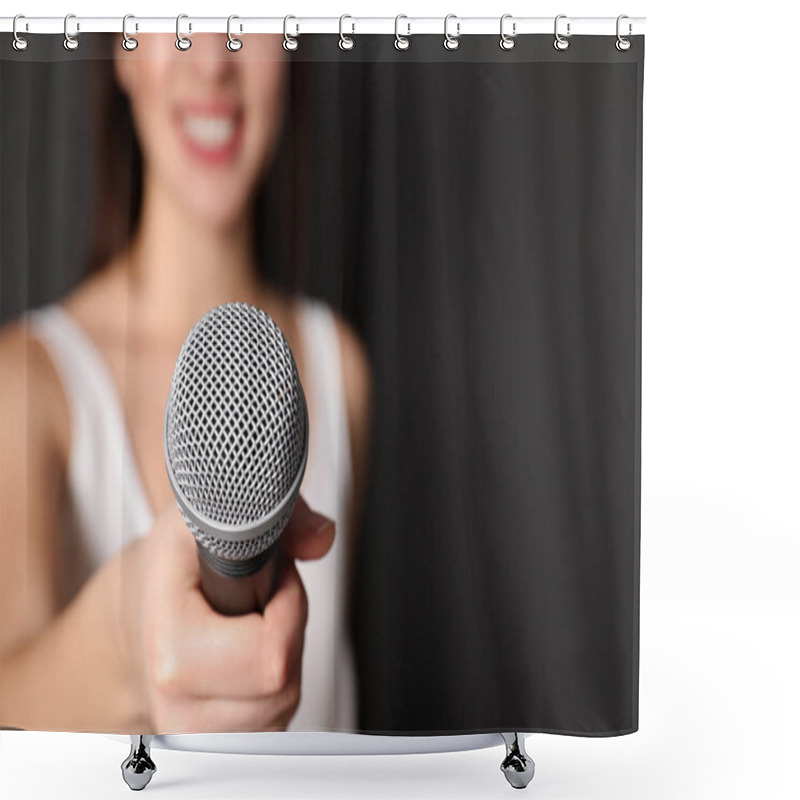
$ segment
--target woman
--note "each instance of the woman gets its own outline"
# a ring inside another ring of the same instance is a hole
[[[30,314],[0,334],[0,547],[0,725],[26,728],[117,731],[133,733],[355,728],[354,680],[347,642],[342,590],[364,468],[369,400],[369,370],[355,334],[325,306],[278,290],[261,279],[255,243],[259,222],[254,217],[254,198],[278,142],[287,74],[280,37],[254,35],[239,54],[226,51],[224,36],[201,34],[188,52],[177,52],[172,35],[147,35],[133,54],[116,47],[115,78],[129,101],[141,156],[140,206],[131,239],[60,303]],[[179,516],[164,468],[162,438],[163,415],[176,357],[189,328],[209,308],[236,299],[262,308],[277,322],[290,343],[307,396],[310,421],[309,461],[297,508],[281,542],[287,563],[276,593],[262,614],[229,619],[216,614],[201,596],[195,543]],[[336,541],[331,519],[311,510],[303,498],[336,520]],[[117,163],[129,168],[130,154],[120,153]]]

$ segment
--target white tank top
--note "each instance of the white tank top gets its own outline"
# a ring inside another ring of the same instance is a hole
[[[347,522],[345,510],[352,483],[349,433],[338,336],[332,311],[322,303],[305,298],[300,301],[299,323],[306,377],[304,388],[316,417],[310,420],[308,465],[300,490],[310,506],[335,520],[337,529],[334,545],[322,560],[296,563],[308,595],[309,607],[302,667],[301,702],[288,730],[349,731],[357,730],[355,672],[345,615]],[[96,346],[62,306],[52,305],[28,313],[30,330],[46,347],[64,388],[70,411],[72,431],[68,468],[68,484],[71,515],[64,529],[62,598],[68,602],[93,571],[134,538],[148,533],[154,518],[137,465],[118,396],[108,368]]]

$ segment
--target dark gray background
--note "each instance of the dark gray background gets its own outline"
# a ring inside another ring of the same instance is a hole
[[[305,246],[292,252],[292,275],[306,289],[342,308],[363,334],[373,361],[376,409],[370,489],[354,622],[358,652],[362,729],[373,732],[420,733],[514,730],[598,735],[630,732],[638,726],[638,601],[641,248],[641,134],[643,39],[635,36],[631,53],[618,53],[611,37],[574,37],[567,53],[556,53],[550,36],[520,37],[514,51],[503,53],[489,37],[465,37],[458,52],[446,53],[439,37],[415,37],[411,51],[399,55],[387,37],[360,37],[355,52],[342,55],[333,36],[304,39],[293,78],[303,90],[303,107],[288,125],[284,152],[305,165],[293,196],[302,198],[304,213],[292,223]],[[58,297],[85,272],[93,218],[89,201],[92,160],[87,85],[95,53],[67,54],[54,36],[16,55],[6,35],[0,44],[0,310],[3,322],[26,308]]]

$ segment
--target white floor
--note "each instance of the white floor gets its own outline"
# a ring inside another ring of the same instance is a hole
[[[527,793],[538,798],[617,800],[768,797],[772,800],[795,799],[800,793],[800,781],[795,764],[800,742],[800,694],[796,645],[800,602],[786,597],[769,601],[732,601],[697,600],[681,605],[643,604],[641,727],[636,735],[612,739],[586,739],[552,736],[531,736],[527,745],[537,764],[537,774]],[[327,798],[460,798],[509,797],[511,792],[499,770],[502,747],[472,752],[409,756],[299,757],[212,755],[155,750],[158,772],[143,796],[158,798]],[[124,744],[96,735],[7,732],[0,733],[0,785],[4,798],[74,798],[82,800],[129,796],[118,769],[128,749]]]

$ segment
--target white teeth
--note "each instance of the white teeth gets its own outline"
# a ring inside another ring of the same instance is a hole
[[[220,147],[226,144],[233,138],[235,131],[235,122],[233,116],[202,116],[185,114],[183,118],[184,129],[189,138],[204,147]]]

